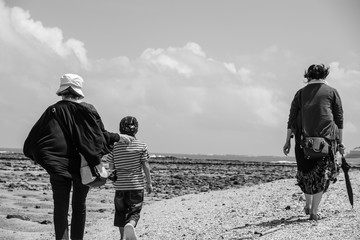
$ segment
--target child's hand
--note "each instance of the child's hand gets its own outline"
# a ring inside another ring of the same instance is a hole
[[[146,185],[146,189],[148,194],[152,193],[153,189],[152,184],[151,183],[147,183]]]
[[[108,179],[114,182],[117,180],[116,170],[110,170],[109,174],[108,175]]]

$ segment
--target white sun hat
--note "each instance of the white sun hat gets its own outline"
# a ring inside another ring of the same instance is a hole
[[[82,89],[83,85],[81,84],[85,81],[78,75],[74,74],[64,74],[60,79],[60,86],[56,93],[58,95],[63,91],[70,87],[83,98],[84,96]]]

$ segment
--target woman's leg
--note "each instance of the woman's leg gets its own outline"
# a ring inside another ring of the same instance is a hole
[[[69,240],[68,225],[68,215],[69,201],[71,186],[71,179],[60,176],[59,175],[51,174],[50,177],[50,182],[52,186],[53,197],[54,205],[54,213],[53,217],[54,221],[55,234],[56,240]]]
[[[304,154],[303,150],[298,142],[296,142],[295,147],[295,155],[297,166],[297,171],[298,171],[296,176],[298,184],[301,189],[304,193],[306,202],[305,205],[304,210],[307,215],[310,214],[310,211],[312,199],[312,195],[305,193],[306,191],[306,186],[305,181],[304,170],[306,170],[307,166],[307,162],[304,156]]]
[[[324,192],[320,192],[313,195],[313,196],[311,208],[310,213],[316,215],[318,212],[318,208],[321,201],[321,200],[323,193]]]
[[[86,199],[89,189],[89,187],[82,184],[81,181],[80,175],[73,175],[73,184],[72,205],[72,209],[71,232],[71,239],[76,240],[83,240],[86,218]]]
[[[312,206],[312,200],[313,196],[310,194],[306,194],[305,192],[305,197],[306,201],[305,208],[304,207],[305,212],[307,215],[310,214],[311,204]]]

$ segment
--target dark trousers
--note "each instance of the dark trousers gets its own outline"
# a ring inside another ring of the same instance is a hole
[[[114,201],[115,207],[115,211],[114,226],[120,227],[124,227],[129,221],[134,221],[136,226],[140,218],[140,213],[142,208],[144,197],[144,190],[130,190],[126,191],[116,190],[115,195]]]
[[[50,174],[50,181],[52,186],[54,206],[54,217],[53,215],[54,223],[56,240],[69,240],[68,219],[68,215],[70,196],[71,188],[73,188],[72,195],[72,202],[71,200],[72,207],[71,230],[70,235],[71,239],[75,240],[79,240],[83,239],[86,217],[86,199],[89,188],[81,183],[81,179],[79,175],[73,175],[73,179],[66,178],[60,175]]]

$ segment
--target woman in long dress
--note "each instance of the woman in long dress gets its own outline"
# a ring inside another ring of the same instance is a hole
[[[285,143],[283,149],[285,156],[289,153],[291,145],[290,141],[292,136],[295,135],[295,155],[297,163],[297,181],[299,186],[305,195],[306,201],[304,209],[305,213],[310,215],[310,220],[317,220],[321,217],[318,213],[318,208],[323,194],[328,188],[331,181],[336,181],[338,170],[335,158],[337,149],[343,154],[344,146],[342,143],[343,119],[343,110],[341,100],[338,91],[329,85],[325,80],[329,73],[329,68],[324,66],[323,64],[319,65],[314,64],[309,67],[304,76],[307,80],[306,86],[297,91],[291,105],[287,126],[287,134]],[[331,147],[328,157],[305,157],[303,149],[302,142],[305,137],[324,137]]]

